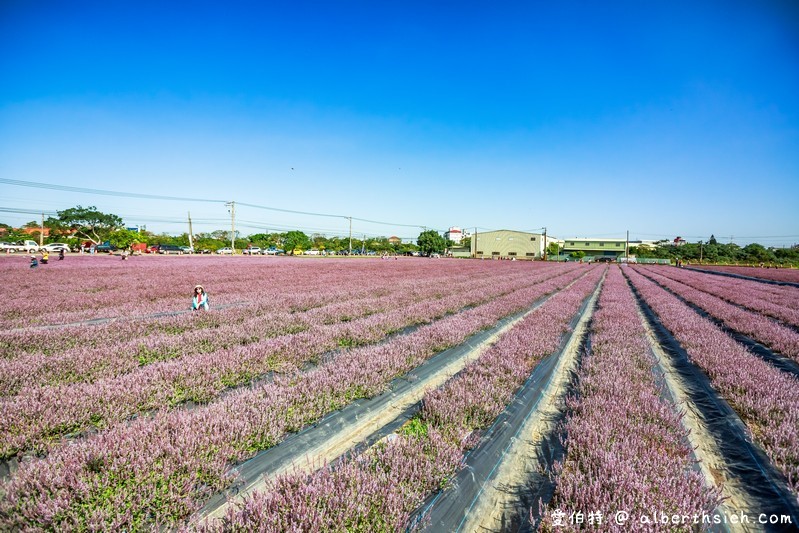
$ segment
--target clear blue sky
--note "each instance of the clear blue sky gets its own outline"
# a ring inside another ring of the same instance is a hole
[[[799,3],[785,2],[535,2],[251,2],[42,1],[8,0],[0,1],[0,178],[75,187],[238,202],[405,224],[410,227],[353,222],[354,232],[415,237],[423,226],[531,230],[545,225],[555,237],[623,236],[628,228],[633,238],[685,237],[781,245],[799,242]],[[127,223],[173,233],[187,231],[183,219],[190,210],[198,232],[229,228],[229,215],[223,203],[134,199],[0,184],[0,208],[54,211],[80,204],[123,215]],[[291,214],[238,206],[236,215],[245,234],[296,226],[308,231],[348,232],[346,219]],[[0,211],[0,221],[17,225],[37,217]]]

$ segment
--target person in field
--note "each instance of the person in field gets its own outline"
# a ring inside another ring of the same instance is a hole
[[[209,309],[209,305],[208,296],[204,289],[202,285],[196,285],[193,292],[192,301],[192,310],[202,309],[207,311]]]
[[[41,264],[48,264],[49,258],[49,253],[48,251],[44,251],[42,255]]]
[[[65,256],[65,252],[63,248],[59,251],[59,260],[63,260]]]
[[[39,263],[35,255],[31,255],[30,268],[37,268],[39,264]]]

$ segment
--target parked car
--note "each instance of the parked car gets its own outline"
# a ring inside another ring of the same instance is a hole
[[[204,254],[210,254],[213,252],[209,249],[202,249],[200,250],[195,253]]]
[[[233,249],[229,247],[224,247],[217,250],[216,253],[222,255],[222,254],[231,255],[233,254]]]
[[[57,253],[63,250],[65,252],[70,252],[70,248],[68,244],[62,243],[51,243],[43,246],[40,250],[41,251],[45,250],[51,253]]]
[[[260,247],[252,246],[251,247],[245,248],[242,252],[243,254],[248,255],[263,255],[263,253]]]
[[[173,254],[182,255],[184,252],[181,246],[173,245],[159,245],[158,250],[158,254]]]
[[[193,254],[194,252],[193,248],[188,246],[182,246],[179,248],[181,248],[184,254]]]
[[[273,247],[271,247],[267,249],[263,252],[267,255],[280,255],[285,253],[284,250]]]
[[[111,252],[116,250],[117,248],[115,246],[111,245],[109,241],[105,241],[104,243],[96,245],[95,247],[95,251],[98,252]]]
[[[599,263],[609,263],[617,261],[615,257],[607,256],[600,256],[594,258],[594,262]]]
[[[30,240],[27,240],[16,243],[7,243],[9,242],[0,243],[0,251],[11,253],[21,252],[28,253],[32,253],[37,252],[39,248],[38,244],[34,241]]]

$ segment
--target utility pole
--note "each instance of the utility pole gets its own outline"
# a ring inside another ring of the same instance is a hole
[[[188,212],[188,219],[189,231],[188,235],[189,241],[189,246],[192,250],[192,252],[194,248],[193,245],[193,239],[192,224],[191,219],[190,212]]]
[[[225,204],[228,206],[231,214],[231,248],[232,252],[231,255],[235,255],[235,201],[232,201]]]
[[[544,232],[543,237],[544,237],[543,246],[544,244],[543,257],[544,261],[547,261],[547,228],[545,227],[543,228]]]
[[[477,248],[477,237],[478,233],[477,232],[477,227],[475,227],[475,231],[472,240],[472,245],[474,246],[474,250],[473,257],[476,258]]]
[[[39,245],[40,247],[43,246],[44,229],[44,213],[42,213],[42,221],[40,234]]]
[[[348,256],[352,255],[352,216],[348,217],[349,221],[349,249]]]
[[[627,230],[626,235],[625,254],[625,261],[629,263],[629,230]]]
[[[363,237],[361,253],[361,255],[364,255],[365,253],[365,246],[366,236],[364,233]]]

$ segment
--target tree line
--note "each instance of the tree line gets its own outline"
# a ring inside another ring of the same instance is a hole
[[[357,238],[341,237],[330,237],[320,234],[307,234],[298,230],[270,233],[258,233],[243,237],[238,230],[231,244],[231,231],[219,230],[194,234],[190,242],[188,232],[177,236],[131,230],[124,227],[122,218],[114,214],[99,212],[95,206],[84,207],[80,205],[57,212],[56,217],[49,217],[43,222],[48,231],[47,242],[64,242],[76,248],[86,243],[95,245],[107,242],[119,249],[129,248],[135,244],[192,246],[196,251],[205,250],[214,251],[233,244],[237,250],[255,246],[265,249],[273,248],[295,253],[313,249],[331,253],[392,253],[403,254],[417,252],[425,254],[441,253],[453,243],[446,240],[434,230],[428,230],[421,233],[416,243],[389,241],[388,237]],[[31,221],[18,230],[6,224],[0,224],[5,231],[4,239],[14,241],[32,238],[38,240],[42,223]]]
[[[785,248],[779,247],[766,247],[757,243],[752,243],[742,247],[734,243],[719,243],[712,234],[708,241],[686,242],[676,245],[669,241],[657,241],[654,246],[631,246],[629,251],[631,255],[642,258],[654,258],[718,264],[744,264],[757,265],[761,264],[776,265],[794,265],[799,263],[799,247],[795,246]]]
[[[320,234],[307,234],[296,229],[288,232],[260,233],[244,236],[237,232],[233,241],[237,250],[256,245],[263,249],[273,248],[291,252],[300,252],[313,249],[331,253],[352,252],[363,253],[394,253],[403,254],[417,252],[424,254],[443,253],[454,245],[435,230],[422,231],[415,242],[390,242],[387,237],[362,238],[330,237]],[[86,242],[97,244],[108,242],[118,248],[123,249],[139,243],[150,245],[167,244],[182,246],[190,246],[188,233],[176,236],[129,230],[124,227],[122,217],[98,211],[96,207],[77,206],[60,211],[44,221],[44,227],[49,230],[48,242],[64,242],[76,247]],[[799,246],[785,248],[769,247],[754,243],[742,247],[734,243],[719,243],[712,234],[707,241],[673,243],[666,240],[656,242],[653,246],[630,246],[629,254],[642,258],[653,258],[724,264],[750,264],[793,265],[799,263]],[[229,229],[193,234],[193,249],[215,251],[232,243]],[[4,240],[16,241],[39,237],[37,231],[25,232],[24,229],[35,230],[41,228],[41,222],[31,221],[18,230],[6,224],[0,224],[5,230]],[[550,255],[559,253],[554,242],[550,247]],[[460,245],[469,248],[468,238]]]

